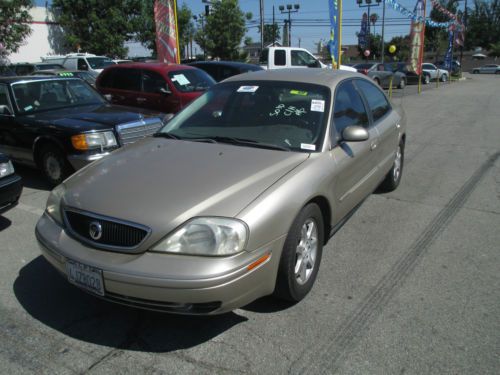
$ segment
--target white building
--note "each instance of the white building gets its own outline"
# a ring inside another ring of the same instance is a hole
[[[32,32],[24,42],[17,52],[7,56],[11,63],[26,62],[36,62],[41,60],[41,56],[64,54],[70,52],[76,52],[65,50],[63,46],[63,34],[59,24],[55,22],[50,7],[33,7],[30,11],[32,18],[31,26]],[[131,41],[124,44],[129,50],[129,58],[136,57],[150,56],[152,52],[139,43]],[[93,51],[84,51],[91,53]]]
[[[62,50],[62,33],[58,24],[54,22],[54,18],[49,8],[43,7],[33,7],[30,11],[32,18],[31,26],[32,32],[24,42],[17,52],[7,56],[12,63],[21,62],[33,62],[40,61],[41,56],[56,54],[66,52]]]

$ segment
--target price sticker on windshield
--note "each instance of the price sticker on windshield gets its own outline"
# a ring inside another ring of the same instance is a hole
[[[237,91],[237,92],[242,93],[254,93],[258,90],[259,86],[241,86]]]
[[[189,85],[190,83],[190,81],[186,78],[184,74],[177,74],[176,76],[175,74],[171,80],[174,82],[178,82],[177,83],[182,86]]]
[[[325,102],[326,101],[322,100],[313,99],[311,102],[311,111],[320,112],[324,112],[325,108]]]

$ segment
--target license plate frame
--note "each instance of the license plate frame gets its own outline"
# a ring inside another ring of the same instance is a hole
[[[101,269],[70,259],[66,259],[66,264],[67,278],[70,283],[93,294],[104,296],[105,294],[104,282]]]

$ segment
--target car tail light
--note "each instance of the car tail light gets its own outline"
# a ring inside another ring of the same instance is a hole
[[[367,75],[368,75],[368,69],[361,69],[361,73]]]

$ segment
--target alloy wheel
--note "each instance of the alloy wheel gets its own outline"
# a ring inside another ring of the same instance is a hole
[[[311,217],[303,223],[301,230],[300,240],[296,248],[296,259],[294,271],[296,279],[298,284],[303,285],[308,281],[314,269],[317,255],[318,245],[318,230],[316,222]]]

